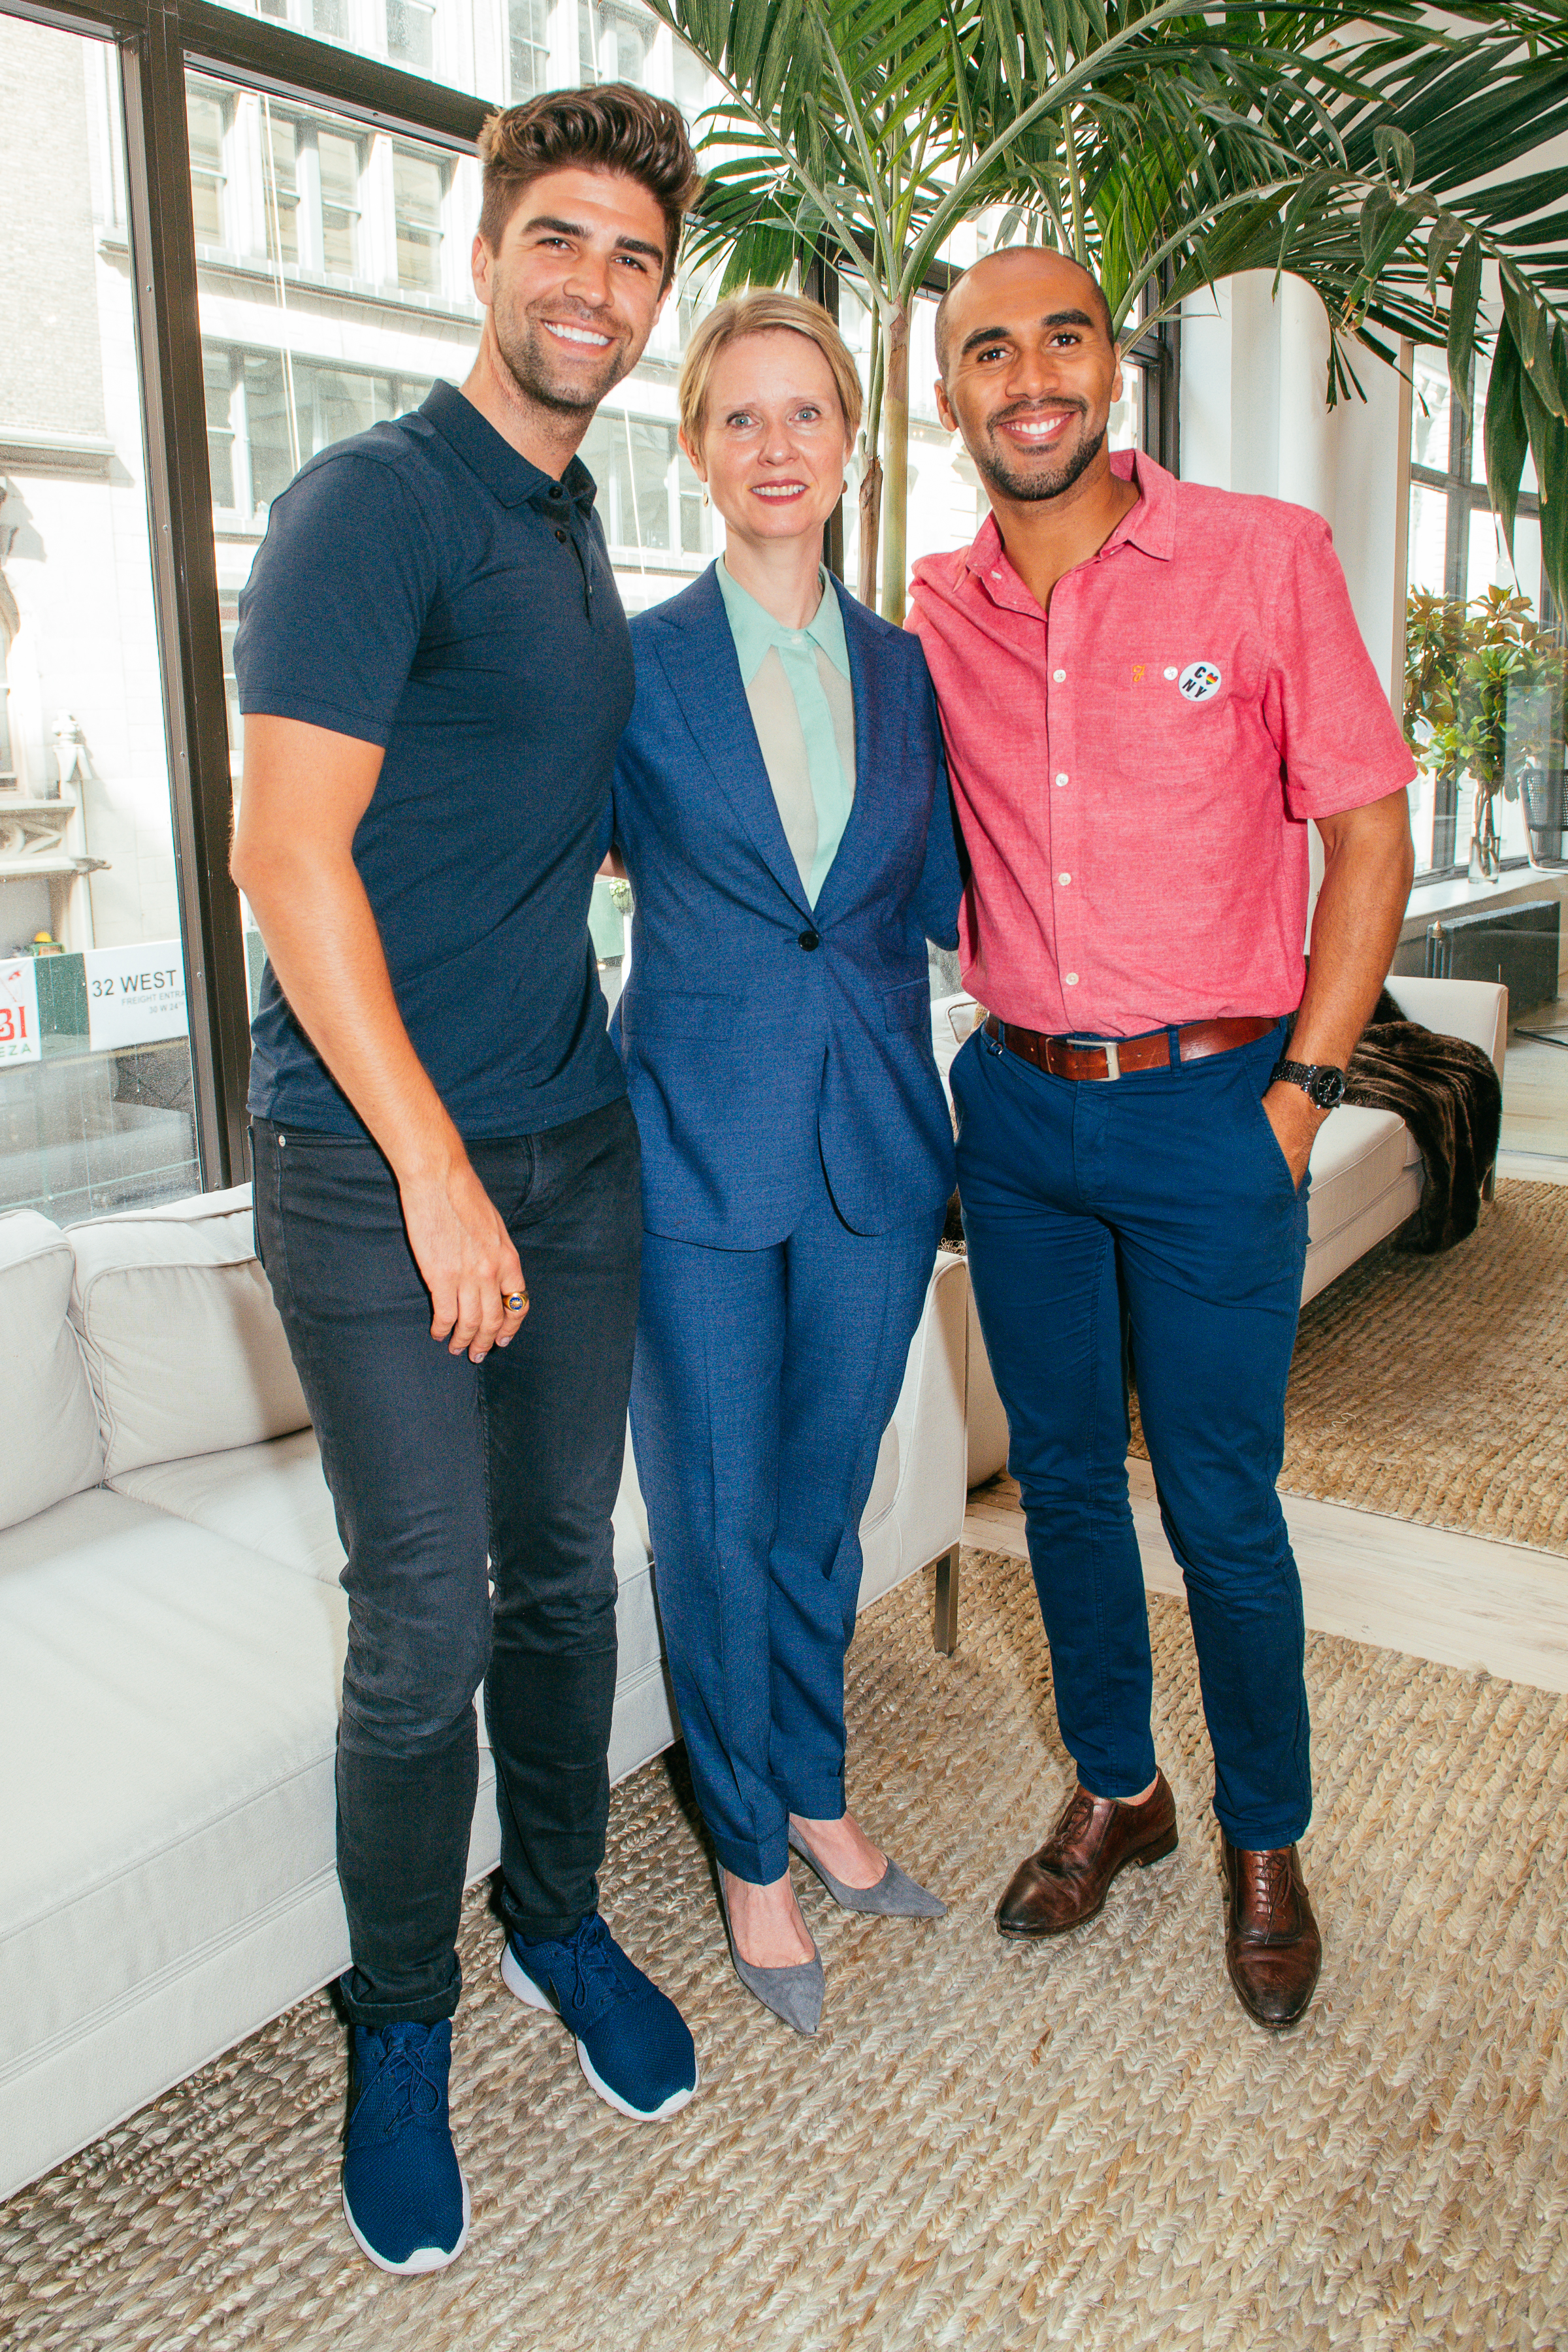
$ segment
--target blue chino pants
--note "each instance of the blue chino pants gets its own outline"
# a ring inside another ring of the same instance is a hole
[[[853,1633],[862,1564],[858,1528],[872,1484],[881,1438],[897,1400],[941,1234],[940,1211],[878,1236],[858,1235],[841,1222],[821,1173],[793,1234],[773,1248],[733,1252],[647,1233],[631,1403],[633,1447],[647,1514],[665,1643],[696,1793],[723,1867],[750,1884],[772,1884],[787,1870],[787,1815],[835,1820],[845,1811],[844,1655]]]
[[[1311,1808],[1301,1590],[1276,1489],[1307,1236],[1307,1184],[1297,1190],[1261,1104],[1284,1039],[1282,1025],[1255,1044],[1200,1061],[1102,1082],[1064,1080],[1038,1071],[978,1032],[953,1064],[960,1185],[975,1305],[1010,1428],[1009,1466],[1021,1487],[1032,1567],[1050,1647],[1059,1731],[1086,1788],[1102,1798],[1136,1795],[1153,1777],[1151,1658],[1142,1568],[1127,1494],[1124,1327],[1165,1531],[1184,1578],[1215,1769],[1215,1812],[1234,1844],[1251,1850],[1286,1846],[1304,1832]]]

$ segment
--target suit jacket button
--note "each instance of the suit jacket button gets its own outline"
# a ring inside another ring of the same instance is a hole
[[[798,942],[803,950],[813,950],[820,944],[819,934],[815,929],[807,929],[799,934]]]

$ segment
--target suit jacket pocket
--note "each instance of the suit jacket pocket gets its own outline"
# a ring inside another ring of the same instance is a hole
[[[697,1037],[713,1031],[722,1021],[731,1000],[717,992],[660,992],[637,987],[635,978],[620,1002],[623,1034],[633,1042],[642,1037]]]
[[[924,978],[884,993],[883,998],[887,1027],[894,1030],[908,1029],[917,1032],[930,1025],[930,982]]]

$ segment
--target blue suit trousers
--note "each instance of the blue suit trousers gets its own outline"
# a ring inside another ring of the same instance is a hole
[[[630,1416],[636,1461],[647,1514],[666,1647],[696,1793],[723,1867],[748,1883],[769,1885],[787,1870],[787,1814],[835,1820],[845,1811],[844,1656],[854,1628],[862,1563],[858,1528],[873,1480],[880,1441],[897,1400],[942,1229],[941,1211],[870,1237],[853,1233],[838,1216],[821,1171],[787,1239],[759,1250],[725,1250],[646,1234]]]
[[[1165,1531],[1184,1578],[1215,1769],[1215,1812],[1232,1843],[1247,1850],[1285,1846],[1303,1834],[1311,1809],[1301,1591],[1276,1488],[1307,1238],[1307,1183],[1298,1190],[1261,1105],[1284,1035],[1280,1026],[1255,1044],[1197,1062],[1096,1083],[1042,1074],[978,1032],[953,1064],[959,1175],[973,1296],[1010,1430],[1009,1465],[1022,1490],[1030,1558],[1051,1652],[1058,1727],[1085,1787],[1102,1798],[1136,1795],[1156,1770],[1150,1727],[1152,1674],[1144,1588],[1126,1479],[1125,1333]]]

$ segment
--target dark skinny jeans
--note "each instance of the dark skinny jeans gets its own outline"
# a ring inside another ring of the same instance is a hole
[[[532,1305],[515,1340],[477,1366],[430,1338],[431,1304],[408,1246],[395,1178],[374,1145],[254,1122],[257,1238],[311,1413],[345,1550],[350,1627],[337,1756],[338,1863],[353,1958],[340,1988],[349,2018],[364,2025],[451,2016],[461,1989],[456,1939],[478,1780],[475,1694],[482,1680],[501,1830],[502,1908],[509,1925],[528,1939],[567,1936],[595,1907],[609,1796],[606,1760],[617,1663],[611,1517],[621,1475],[640,1272],[640,1185],[637,1136],[625,1100],[536,1136],[469,1143],[470,1160],[517,1245]]]

